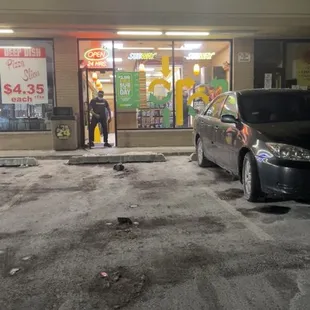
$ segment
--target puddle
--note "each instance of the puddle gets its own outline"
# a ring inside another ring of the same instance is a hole
[[[291,209],[290,207],[286,207],[282,206],[273,205],[271,206],[257,207],[255,211],[262,213],[268,214],[281,215],[289,213]]]
[[[280,206],[276,205],[273,205],[269,206],[265,206],[257,207],[250,209],[242,208],[244,209],[238,209],[238,211],[242,213],[245,216],[250,216],[254,214],[254,212],[262,213],[264,214],[279,215],[283,215],[289,213],[291,209],[290,207]]]
[[[244,194],[242,189],[240,189],[232,188],[224,191],[220,191],[216,192],[216,193],[221,200],[235,200],[243,197],[243,193]]]

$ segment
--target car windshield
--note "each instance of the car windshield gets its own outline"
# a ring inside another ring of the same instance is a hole
[[[250,123],[267,123],[282,122],[305,121],[310,120],[310,92],[288,93],[282,92],[284,93],[264,93],[242,94],[239,99],[239,105],[240,113],[244,121]]]

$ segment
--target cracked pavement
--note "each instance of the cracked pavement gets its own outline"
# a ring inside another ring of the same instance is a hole
[[[138,310],[151,309],[177,310],[224,309],[234,310],[267,309],[308,309],[310,300],[310,245],[309,241],[310,225],[310,205],[289,201],[270,201],[258,204],[247,203],[243,198],[240,184],[219,168],[200,168],[186,157],[171,157],[164,163],[126,164],[123,172],[115,172],[112,165],[96,166],[68,166],[62,161],[41,161],[37,168],[0,168],[0,306],[0,310],[51,309],[67,310],[118,309]],[[134,225],[119,224],[117,217],[129,217]],[[9,275],[13,268],[18,269],[14,275]],[[108,277],[101,276],[99,272],[106,272]]]

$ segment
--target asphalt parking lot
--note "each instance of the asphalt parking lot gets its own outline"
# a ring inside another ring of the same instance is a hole
[[[240,184],[219,168],[202,169],[185,157],[170,157],[166,163],[140,164],[125,164],[125,171],[115,172],[112,166],[67,166],[63,161],[41,161],[39,167],[23,168],[0,168],[0,262],[1,266],[0,310],[51,309],[69,310],[114,309],[142,310],[147,309],[181,310],[216,309],[242,310],[259,309],[309,309],[310,297],[310,205],[301,202],[271,200],[258,204],[247,203],[243,198]]]

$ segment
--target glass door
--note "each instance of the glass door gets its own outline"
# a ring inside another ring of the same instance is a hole
[[[80,95],[79,93],[80,101],[80,144],[82,148],[90,147],[88,139],[89,135],[90,114],[89,113],[89,104],[88,100],[89,96],[88,91],[89,93],[87,77],[89,73],[87,68],[84,68],[79,70],[79,85]]]
[[[81,129],[81,145],[85,147],[94,148],[102,148],[109,144],[115,146],[115,123],[114,100],[113,69],[93,69],[85,68],[80,70],[80,93]],[[93,99],[97,102],[96,104],[98,109],[97,113],[102,114],[98,121],[94,121],[93,117],[90,110],[90,103]],[[100,108],[101,100],[97,101],[98,97],[98,92],[103,92],[103,97],[101,101],[107,101],[110,110],[110,114],[107,108],[101,113],[102,108]],[[107,122],[106,126],[102,123],[103,121]]]

